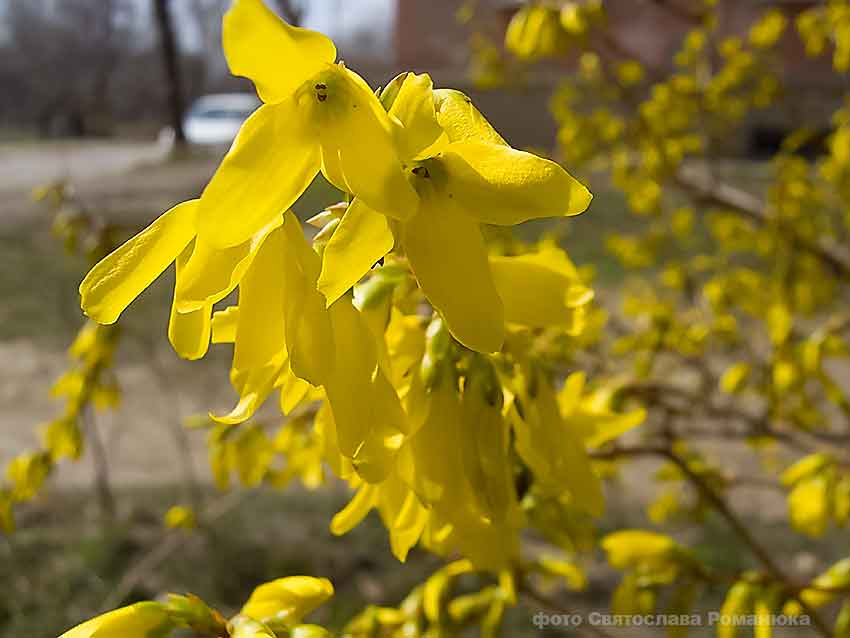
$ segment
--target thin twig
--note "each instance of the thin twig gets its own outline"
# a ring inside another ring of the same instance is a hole
[[[840,254],[832,247],[800,235],[795,228],[775,217],[770,217],[767,205],[758,198],[747,192],[724,182],[698,175],[691,171],[681,170],[674,176],[674,182],[681,188],[689,192],[704,203],[733,209],[761,226],[776,224],[794,246],[816,257],[832,270],[835,275],[850,279],[850,259],[845,255]]]
[[[96,421],[93,407],[87,403],[80,415],[84,431],[91,446],[95,477],[95,489],[97,494],[102,516],[106,522],[114,520],[116,512],[115,498],[111,488],[108,455],[104,442]]]
[[[675,464],[692,485],[699,491],[701,495],[725,521],[767,571],[771,578],[793,596],[821,634],[827,638],[831,638],[832,632],[825,620],[821,618],[815,609],[799,596],[800,591],[806,587],[795,584],[774,559],[767,548],[760,543],[728,504],[702,476],[691,468],[687,461],[673,452],[670,448],[662,446],[637,446],[629,448],[619,448],[603,452],[597,452],[592,455],[596,458],[615,458],[625,456],[658,456],[666,459]]]
[[[192,537],[184,530],[167,530],[157,544],[152,547],[150,551],[129,567],[110,595],[106,598],[101,607],[101,613],[111,610],[121,604],[130,594],[140,582],[185,544]],[[200,518],[203,525],[208,525],[225,515],[239,505],[247,495],[247,492],[233,492],[210,505]]]

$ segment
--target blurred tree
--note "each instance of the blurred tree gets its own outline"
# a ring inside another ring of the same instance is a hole
[[[167,92],[168,109],[170,117],[170,123],[173,129],[175,137],[175,143],[180,146],[185,145],[186,140],[182,122],[183,108],[183,101],[181,75],[177,46],[169,8],[169,0],[154,0],[154,10],[160,41],[160,46],[163,62]]]
[[[60,4],[51,4],[41,0],[10,4],[7,11],[9,42],[0,64],[0,82],[5,89],[0,97],[0,109],[10,118],[30,118],[41,135],[56,133],[80,135],[103,132],[110,113],[109,89],[115,71],[125,49],[121,43],[127,40],[122,16],[131,10],[125,0],[105,0],[95,3],[84,0],[68,0]]]
[[[221,47],[221,19],[228,5],[227,0],[190,0],[188,7],[195,21],[199,36],[202,61],[200,83],[206,88],[217,79],[217,75],[226,72]]]
[[[275,4],[281,16],[289,23],[295,25],[300,25],[303,18],[305,9],[304,4],[295,0],[275,0],[274,4]]]

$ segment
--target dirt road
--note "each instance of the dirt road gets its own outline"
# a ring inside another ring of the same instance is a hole
[[[178,159],[169,156],[170,147],[154,142],[104,141],[61,141],[63,142],[11,144],[0,145],[0,228],[8,228],[33,219],[39,209],[31,200],[32,189],[62,179],[72,184],[83,205],[106,215],[117,215],[123,219],[150,220],[175,202],[197,195],[214,170],[221,152],[190,151]]]
[[[54,142],[0,145],[0,192],[27,190],[44,183],[61,179],[80,181],[122,173],[140,164],[161,161],[169,151],[168,145],[154,142],[99,141],[60,141]]]

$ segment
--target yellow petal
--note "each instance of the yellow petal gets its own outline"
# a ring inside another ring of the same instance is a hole
[[[286,339],[292,371],[296,376],[309,382],[316,387],[323,385],[333,369],[336,354],[329,315],[325,307],[325,299],[317,289],[316,284],[321,267],[321,259],[308,243],[298,220],[292,212],[287,212],[281,232],[284,236],[283,266],[278,275],[285,293],[286,311]]]
[[[369,208],[362,200],[355,199],[348,208],[327,244],[322,257],[322,268],[318,283],[318,289],[325,296],[328,307],[351,288],[383,257],[393,248],[394,241],[386,217]]]
[[[129,638],[143,638],[157,628],[165,625],[168,621],[168,615],[161,604],[153,602],[143,602],[117,609],[92,619],[75,627],[62,635],[60,638],[118,638],[119,636]]]
[[[278,103],[290,96],[302,84],[334,61],[336,57],[336,50],[333,42],[321,33],[289,25],[272,12],[261,0],[235,0],[223,19],[223,43],[225,55],[231,72],[235,75],[246,77],[253,81],[262,100],[267,103]]]
[[[299,624],[301,619],[329,599],[335,591],[329,579],[303,576],[294,576],[279,579],[263,584],[256,588],[241,611],[243,615],[265,622],[273,620],[282,622],[289,627]]]
[[[211,334],[211,339],[213,344],[232,343],[235,341],[238,318],[238,306],[232,306],[223,310],[215,312],[212,317]]]
[[[557,399],[559,410],[563,416],[571,416],[578,410],[586,382],[586,374],[582,371],[578,371],[569,375],[565,381],[563,387],[557,395]]]
[[[554,264],[537,254],[531,254],[514,257],[490,257],[490,265],[496,287],[505,307],[505,317],[506,321],[533,327],[568,325],[572,324],[574,309],[568,302],[568,296],[581,282],[576,273],[568,274]]]
[[[646,418],[646,412],[642,408],[627,413],[621,414],[610,412],[599,414],[591,414],[580,412],[575,415],[566,419],[568,426],[572,426],[575,421],[577,429],[582,429],[585,445],[590,448],[598,448],[618,437],[641,424]]]
[[[432,507],[445,500],[449,506],[460,501],[466,493],[465,482],[461,480],[462,458],[460,452],[459,433],[465,425],[460,419],[460,403],[455,379],[446,374],[428,396],[428,413],[421,427],[407,439],[399,459],[399,472],[406,483],[412,487],[423,503]]]
[[[297,200],[310,184],[319,170],[319,155],[314,132],[308,123],[309,110],[298,107],[298,101],[293,97],[279,104],[262,106],[244,123],[231,148],[202,194],[198,212],[199,233],[201,241],[219,248],[238,245],[246,241]]]
[[[173,304],[169,321],[168,332],[169,341],[177,354],[182,358],[189,360],[197,360],[202,358],[206,355],[210,343],[211,329],[211,318],[212,306],[206,306],[188,313],[177,313]]]
[[[471,99],[461,92],[453,89],[439,89],[434,91],[436,101],[437,115],[438,122],[447,134],[451,142],[474,140],[487,143],[507,146],[507,143],[472,103]]]
[[[451,144],[438,160],[446,174],[445,193],[454,198],[463,210],[482,222],[499,225],[515,225],[531,219],[556,216],[574,215],[582,212],[589,206],[592,196],[588,190],[556,163],[510,147],[470,140]]]
[[[185,271],[186,265],[193,251],[193,246],[189,245],[175,261],[176,275],[175,292],[170,315],[168,330],[169,340],[177,354],[183,358],[193,360],[202,358],[206,353],[210,344],[212,303],[207,303],[196,309],[186,313],[178,313],[178,300],[177,293],[181,276]]]
[[[244,275],[265,239],[273,230],[281,225],[283,219],[281,215],[275,215],[272,220],[245,242],[226,248],[218,248],[203,241],[195,241],[194,249],[177,282],[176,296],[179,312],[186,312],[219,302],[232,292]]]
[[[467,377],[462,400],[462,420],[464,426],[459,433],[458,439],[462,460],[462,473],[470,487],[473,508],[490,522],[503,519],[511,505],[517,505],[509,454],[510,428],[508,422],[502,417],[501,390],[497,379],[474,374],[474,367],[472,374]]]
[[[280,406],[281,412],[285,415],[289,415],[307,396],[311,388],[310,384],[294,375],[288,361],[287,361],[277,379],[274,386],[280,388]]]
[[[240,424],[250,419],[273,391],[276,380],[279,376],[285,354],[279,353],[278,357],[273,361],[258,368],[246,370],[238,370],[239,374],[236,378],[240,394],[240,398],[235,407],[228,413],[224,415],[218,415],[211,413],[210,417],[216,422],[228,425]]]
[[[330,527],[331,531],[334,535],[344,535],[353,529],[362,521],[375,505],[380,488],[376,485],[362,484],[347,505],[333,517]]]
[[[402,241],[413,271],[428,301],[442,314],[452,335],[468,348],[481,352],[495,352],[501,349],[504,336],[504,310],[490,273],[486,247],[477,222],[460,212],[451,200],[429,196],[423,199],[419,213],[412,219],[402,225]]]
[[[407,159],[417,158],[443,135],[443,130],[437,120],[432,80],[428,74],[417,75],[409,72],[403,80],[396,96],[388,113],[399,120],[403,127],[397,141],[399,152],[402,158]]]
[[[395,143],[396,134],[393,129],[398,123],[393,124],[377,98],[362,78],[345,68],[327,75],[327,99],[312,106],[321,141],[322,167],[327,179],[341,190],[361,199],[371,208],[382,214],[399,219],[408,218],[416,209],[418,197],[404,174]]]
[[[399,561],[404,562],[410,549],[418,542],[428,521],[430,510],[423,506],[416,495],[402,479],[398,472],[393,472],[379,487],[378,509],[382,520],[389,532],[392,553]]]
[[[351,459],[359,475],[369,482],[378,482],[384,479],[392,468],[392,462],[403,440],[403,433],[406,429],[406,417],[397,394],[378,365],[378,352],[369,328],[349,298],[343,297],[329,308],[336,354],[332,373],[326,378],[324,385],[336,424],[337,440],[341,453]]]
[[[418,542],[428,521],[430,514],[429,510],[423,506],[414,492],[408,489],[406,497],[399,510],[398,514],[388,526],[390,533],[391,552],[400,562],[405,562],[410,549]]]
[[[240,401],[230,414],[216,419],[226,423],[238,423],[247,420],[270,394],[287,355],[285,336],[285,295],[281,280],[286,245],[282,227],[278,227],[268,235],[239,286],[239,309],[237,317],[233,362],[231,376],[233,383],[240,395]]]
[[[532,470],[542,489],[558,498],[566,496],[577,506],[595,516],[601,516],[604,510],[604,497],[601,482],[594,472],[588,459],[580,433],[566,423],[560,414],[556,397],[548,380],[540,378],[536,385],[536,395],[529,394],[523,398],[523,417],[514,416],[514,430],[516,437],[516,448],[521,458]]]
[[[275,633],[269,628],[262,623],[252,618],[242,615],[238,615],[229,622],[229,632],[230,638],[275,638]]]
[[[195,234],[195,223],[198,200],[192,200],[179,204],[162,215],[143,231],[123,244],[93,267],[80,285],[81,306],[86,315],[102,324],[114,323],[126,307],[171,264],[191,241]]]

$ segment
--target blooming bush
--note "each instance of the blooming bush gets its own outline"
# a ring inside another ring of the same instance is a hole
[[[743,127],[749,114],[777,103],[784,79],[774,53],[790,27],[785,12],[770,9],[753,24],[746,38],[722,37],[713,1],[671,10],[690,27],[670,68],[652,67],[611,39],[602,2],[529,3],[517,12],[506,32],[505,57],[479,46],[486,83],[504,82],[503,69],[568,56],[577,64],[553,95],[560,159],[567,166],[608,175],[640,222],[640,232],[610,236],[606,247],[634,276],[623,291],[622,310],[610,313],[595,302],[590,278],[551,237],[530,244],[491,228],[580,214],[591,204],[590,191],[555,162],[511,147],[462,92],[434,88],[429,76],[403,72],[377,92],[337,58],[328,37],[284,23],[259,0],[235,0],[224,20],[224,50],[232,72],[252,79],[264,104],[248,120],[200,198],[179,204],[95,265],[80,286],[83,311],[92,319],[73,348],[84,364],[60,383],[74,406],[86,405],[105,385],[91,367],[110,360],[113,324],[138,295],[174,262],[176,278],[168,335],[176,353],[189,360],[204,357],[211,344],[232,344],[233,410],[205,421],[215,484],[284,485],[295,479],[316,488],[333,475],[351,486],[352,499],[329,523],[334,534],[345,534],[376,509],[399,561],[417,544],[448,561],[396,607],[369,607],[350,621],[343,633],[354,636],[452,635],[472,627],[494,636],[506,610],[523,595],[550,605],[545,589],[581,590],[588,584],[581,557],[599,547],[622,576],[611,606],[619,614],[690,613],[708,585],[727,589],[722,614],[755,616],[760,636],[768,636],[773,615],[803,616],[825,636],[844,635],[850,623],[848,558],[811,577],[792,572],[732,506],[729,493],[748,482],[707,452],[706,438],[744,444],[764,464],[776,488],[786,489],[792,529],[815,539],[850,518],[850,475],[846,450],[850,401],[834,362],[847,358],[848,196],[850,118],[839,107],[826,154],[812,164],[801,156],[806,130],[789,136],[772,161],[763,199],[707,163],[717,143]],[[239,614],[229,620],[191,595],[140,603],[99,616],[67,632],[62,638],[170,636],[309,637],[330,634],[302,619],[334,593],[328,580],[294,575],[258,586]],[[668,534],[648,529],[622,529],[597,540],[596,523],[606,508],[603,480],[616,478],[624,461],[657,458],[661,493],[646,512],[655,526],[700,523],[712,512],[720,516],[755,562],[753,568],[726,572]],[[76,412],[49,431],[43,451],[10,464],[0,519],[11,529],[13,504],[32,498],[58,458],[78,455],[83,438],[74,425]],[[800,12],[796,25],[811,56],[830,50],[836,73],[848,70],[850,9],[840,1]],[[320,171],[346,200],[314,215],[312,240],[290,209]],[[253,416],[273,396],[283,419],[273,436]],[[165,518],[170,527],[191,530],[202,514],[177,506]],[[470,590],[465,577],[473,572],[482,586]],[[236,289],[239,303],[222,308]]]

